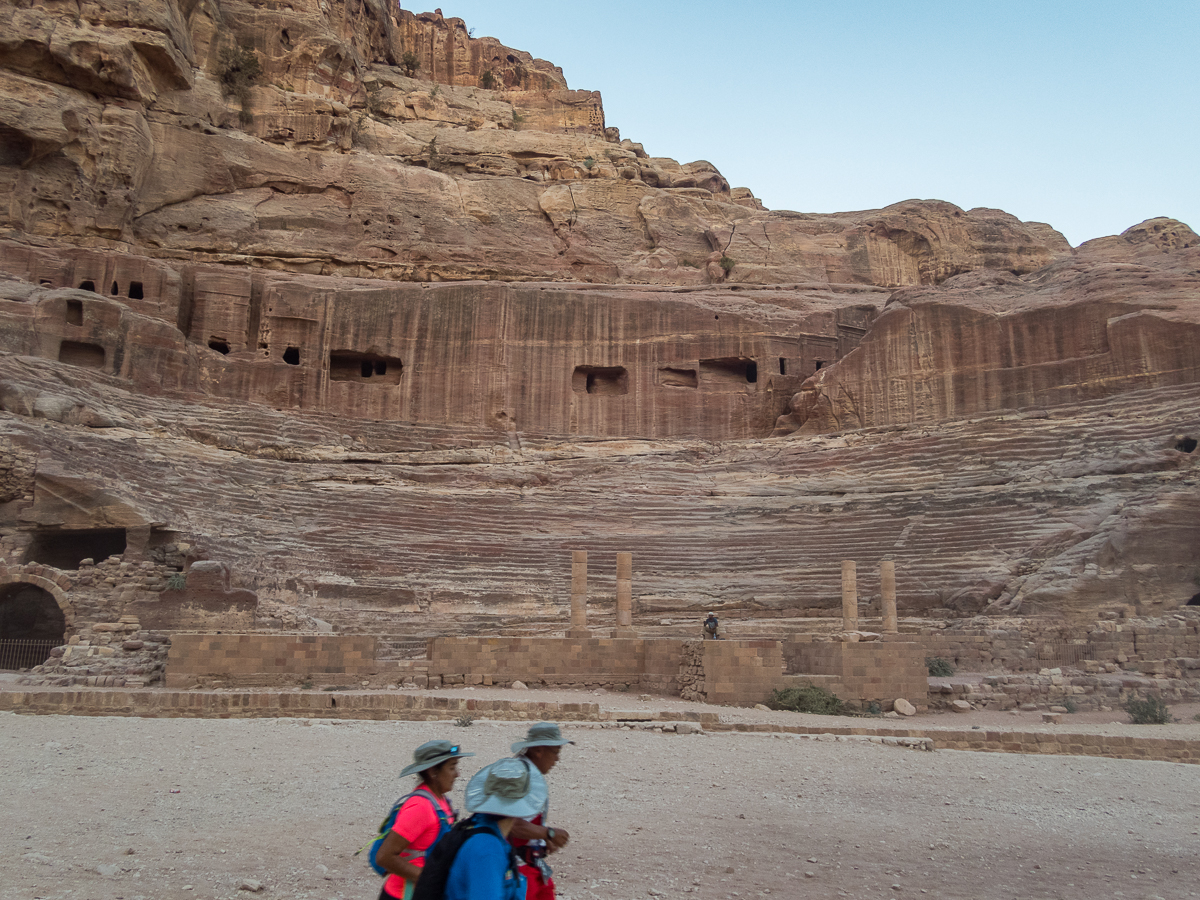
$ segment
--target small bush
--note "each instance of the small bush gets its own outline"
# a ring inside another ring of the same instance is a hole
[[[185,573],[181,572],[174,572],[167,579],[166,585],[169,590],[182,590],[186,589],[187,583],[187,579]]]
[[[586,169],[590,171],[595,165],[595,159],[589,156],[583,160],[583,164]]]
[[[226,45],[219,50],[217,75],[223,95],[236,97],[244,106],[248,101],[250,88],[263,74],[257,56],[251,48],[234,45]]]
[[[726,273],[730,272],[735,266],[736,264],[734,259],[728,256],[722,256],[718,264]]]
[[[480,86],[485,89],[490,90],[494,89],[497,84],[497,80],[492,70],[487,69],[479,77]]]
[[[934,677],[948,677],[953,675],[955,670],[952,664],[946,659],[939,657],[929,657],[925,660],[929,676]]]
[[[313,683],[310,679],[306,679],[300,683],[300,688],[303,690],[311,690],[313,687]]]
[[[401,62],[401,68],[408,77],[414,77],[420,68],[419,60],[416,54],[411,51],[407,51],[402,55]]]
[[[765,705],[772,709],[829,715],[838,715],[843,713],[843,701],[824,688],[808,683],[798,687],[773,690]]]
[[[1123,705],[1123,709],[1127,712],[1133,724],[1171,724],[1174,720],[1167,705],[1161,698],[1150,697],[1143,700],[1131,696]]]
[[[474,721],[474,716],[468,714],[464,714],[455,719],[454,725],[460,727],[470,727]]]
[[[1078,706],[1073,698],[1066,698],[1062,704],[1068,713],[1076,713],[1078,710]]]

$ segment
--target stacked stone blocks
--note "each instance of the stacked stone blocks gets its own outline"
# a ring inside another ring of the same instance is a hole
[[[239,684],[248,679],[263,678],[276,679],[276,683],[299,680],[312,675],[370,675],[377,670],[374,637],[359,635],[308,634],[185,634],[173,635],[167,663],[166,686],[185,687],[215,681]]]

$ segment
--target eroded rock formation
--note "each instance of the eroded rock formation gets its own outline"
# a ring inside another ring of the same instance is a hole
[[[1200,241],[1185,224],[1159,218],[1073,250],[1053,228],[996,211],[918,200],[838,215],[771,211],[709,164],[654,157],[607,122],[598,92],[569,90],[557,66],[471,33],[461,20],[398,10],[380,0],[297,0],[285,8],[235,0],[6,5],[0,15],[0,469],[0,546],[11,564],[71,571],[93,556],[118,590],[87,598],[69,626],[92,647],[91,623],[141,627],[140,614],[204,617],[213,611],[165,588],[189,560],[219,559],[233,567],[208,604],[243,624],[258,594],[256,627],[336,627],[389,633],[567,620],[569,549],[590,548],[600,582],[592,602],[610,611],[613,554],[633,550],[638,621],[702,606],[804,619],[840,609],[840,561],[858,560],[864,616],[874,608],[878,562],[894,558],[901,615],[1160,613],[1185,603],[1200,590],[1195,472],[1200,425]]]

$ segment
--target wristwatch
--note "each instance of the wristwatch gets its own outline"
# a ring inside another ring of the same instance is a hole
[[[556,834],[555,829],[547,827],[546,832],[547,830],[547,840],[554,841]]]

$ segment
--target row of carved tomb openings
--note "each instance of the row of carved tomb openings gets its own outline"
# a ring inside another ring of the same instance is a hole
[[[743,357],[730,357],[699,360],[699,369],[680,366],[659,367],[656,382],[663,387],[720,389],[758,383],[758,365],[755,360]],[[603,395],[623,395],[628,393],[629,378],[627,368],[618,366],[576,366],[572,379],[573,392]],[[781,369],[785,368],[785,361],[780,359]]]

